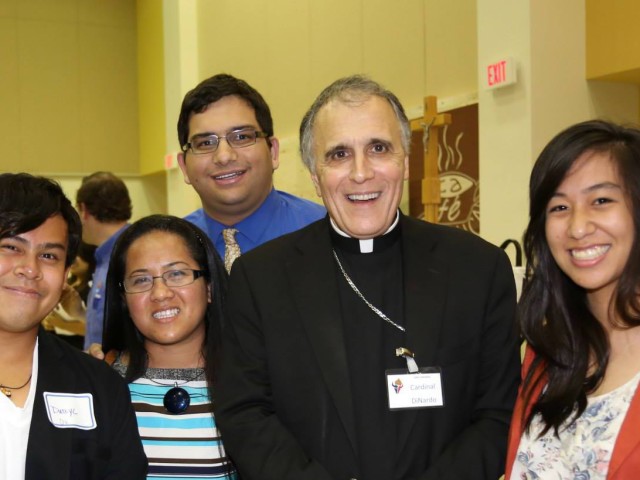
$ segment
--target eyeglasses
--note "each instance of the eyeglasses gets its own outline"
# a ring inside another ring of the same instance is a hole
[[[269,136],[266,133],[252,129],[243,129],[231,132],[224,136],[219,136],[215,134],[202,134],[194,135],[191,140],[181,147],[184,153],[190,149],[195,154],[208,154],[216,151],[219,145],[221,139],[225,139],[230,146],[234,148],[242,148],[256,144],[258,138],[265,138]]]
[[[206,276],[205,272],[201,270],[187,269],[168,270],[159,276],[143,275],[135,275],[127,278],[120,284],[126,293],[134,294],[150,291],[153,287],[155,279],[161,278],[167,287],[182,287],[193,283],[198,278]]]

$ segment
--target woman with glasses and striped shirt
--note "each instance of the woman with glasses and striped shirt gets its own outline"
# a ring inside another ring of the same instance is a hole
[[[213,413],[214,393],[212,389],[218,358],[227,278],[223,263],[205,234],[190,222],[171,216],[153,215],[135,222],[120,237],[112,253],[106,287],[105,328],[103,341],[105,352],[116,353],[113,365],[128,382],[145,451],[149,461],[149,478],[209,478],[233,480],[237,478],[234,467],[226,456]]]

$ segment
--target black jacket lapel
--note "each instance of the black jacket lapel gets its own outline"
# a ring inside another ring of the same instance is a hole
[[[407,348],[414,352],[416,361],[419,367],[436,367],[436,360],[444,312],[447,290],[447,268],[436,255],[437,242],[424,231],[426,226],[418,221],[402,216],[404,293]],[[402,452],[417,417],[417,410],[407,410],[408,414],[399,426],[397,452]]]
[[[63,353],[48,337],[42,330],[39,335],[38,366],[38,376],[27,450],[26,473],[26,479],[45,478],[70,478],[70,461],[72,430],[56,428],[50,422],[47,415],[43,392],[47,391],[58,392],[73,391],[76,381],[74,372],[61,360]]]
[[[321,222],[316,229],[311,229],[300,239],[296,254],[286,266],[294,287],[292,294],[316,357],[323,373],[323,377],[335,405],[353,448],[357,453],[352,393],[350,383],[343,327],[336,280],[337,273],[331,250],[328,222]]]

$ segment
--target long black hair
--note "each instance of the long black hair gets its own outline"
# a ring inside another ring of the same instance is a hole
[[[205,363],[205,372],[210,397],[213,402],[212,388],[219,359],[221,332],[224,321],[223,307],[227,288],[227,274],[222,261],[205,233],[193,224],[177,217],[162,215],[152,215],[139,220],[126,229],[116,242],[111,258],[106,283],[105,312],[103,343],[103,349],[106,353],[111,350],[126,351],[129,355],[129,361],[125,377],[128,383],[143,376],[147,366],[147,353],[144,346],[144,339],[135,326],[129,312],[121,285],[125,277],[127,253],[134,241],[152,232],[165,232],[181,237],[194,260],[205,273],[205,278],[210,286],[211,302],[207,305],[205,313],[205,340],[202,346],[202,352]]]
[[[546,381],[546,389],[533,405],[525,423],[528,429],[534,416],[540,413],[545,427],[541,434],[545,434],[552,427],[556,435],[560,426],[569,419],[573,421],[583,413],[587,404],[587,394],[594,391],[602,381],[607,368],[610,352],[609,340],[605,329],[590,310],[585,290],[576,284],[559,268],[550,251],[545,234],[546,213],[549,202],[577,159],[584,153],[605,153],[614,163],[623,185],[625,195],[633,217],[634,235],[633,245],[611,301],[618,318],[616,327],[629,328],[640,325],[640,302],[638,297],[640,279],[640,130],[603,121],[595,120],[576,124],[559,133],[544,149],[534,165],[530,180],[530,219],[524,238],[524,246],[527,259],[527,280],[519,305],[519,310],[523,334],[537,355],[532,367],[525,376],[523,388],[525,402],[530,403],[537,385]],[[545,376],[534,375],[541,365]]]

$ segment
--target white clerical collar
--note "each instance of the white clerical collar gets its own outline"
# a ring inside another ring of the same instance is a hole
[[[369,253],[373,252],[374,244],[374,238],[369,239],[359,239],[360,253]],[[330,222],[332,227],[336,233],[343,237],[348,238],[354,238],[342,231],[330,216]],[[397,212],[395,220],[383,235],[387,234],[395,228],[399,221],[399,212]]]

